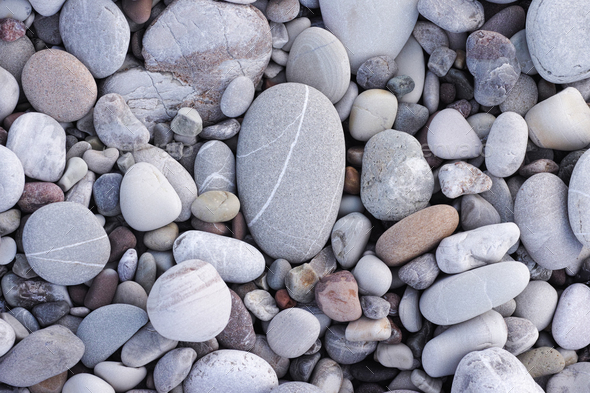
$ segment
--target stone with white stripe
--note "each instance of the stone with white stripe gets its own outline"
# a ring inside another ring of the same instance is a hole
[[[294,263],[299,263],[310,259],[322,249],[327,241],[336,219],[344,185],[345,157],[344,134],[338,113],[328,98],[314,88],[299,83],[283,83],[266,90],[254,101],[245,116],[238,141],[236,165],[237,181],[243,213],[251,233],[257,243],[266,253],[274,258],[283,258]]]
[[[93,278],[102,271],[109,258],[111,248],[107,234],[95,216],[90,210],[78,203],[70,202],[57,202],[45,206],[35,212],[26,223],[23,234],[23,245],[27,260],[35,272],[45,280],[57,285],[75,285],[83,283]]]
[[[196,157],[194,167],[194,175],[197,188],[201,194],[210,191],[224,191],[236,193],[235,176],[235,158],[233,153],[229,147],[222,141],[213,140],[205,143],[199,150]]]

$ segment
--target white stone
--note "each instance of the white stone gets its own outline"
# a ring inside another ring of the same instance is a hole
[[[335,224],[332,230],[331,237],[331,243],[332,249],[337,260],[342,267],[346,269],[354,267],[361,257],[368,242],[371,233],[372,225],[369,219],[364,215],[355,211],[339,219]]]
[[[399,303],[398,312],[402,324],[405,329],[412,333],[418,332],[422,327],[422,317],[419,306],[419,301],[421,292],[410,286],[407,286]]]
[[[290,358],[295,358],[301,356],[312,346],[319,336],[320,330],[320,322],[314,315],[307,311],[299,308],[292,308],[281,311],[270,322],[267,329],[267,337],[268,343],[273,351],[280,356]]]
[[[110,385],[102,379],[94,375],[86,373],[81,373],[75,375],[68,379],[62,389],[62,393],[74,393],[87,392],[89,391],[93,393],[115,393],[115,391],[111,385]]]
[[[39,14],[43,16],[50,16],[54,15],[59,11],[66,0],[29,0],[35,11]]]
[[[549,326],[553,318],[557,306],[558,298],[557,292],[552,285],[544,281],[535,280],[530,282],[520,295],[515,298],[516,308],[513,314],[516,317],[525,318],[532,322],[539,331],[541,331]]]
[[[14,344],[16,339],[16,335],[14,330],[10,324],[4,320],[0,318],[0,356],[2,356],[8,352],[12,348]]]
[[[224,91],[220,103],[220,107],[223,114],[228,117],[238,117],[244,114],[254,99],[255,91],[255,87],[251,79],[245,76],[239,76],[232,80]]]
[[[346,328],[345,335],[346,340],[354,342],[381,341],[388,339],[391,335],[391,325],[388,318],[374,319],[370,319],[363,316],[357,320],[349,323]]]
[[[4,212],[12,208],[17,203],[21,196],[24,188],[25,180],[24,170],[20,160],[11,150],[1,145],[0,146],[0,175],[0,188],[2,191],[2,198],[0,198],[0,213]]]
[[[445,159],[468,159],[478,157],[482,151],[482,145],[480,139],[464,117],[456,109],[446,108],[435,115],[428,128],[427,141],[429,149],[438,157]]]
[[[7,18],[12,18],[21,21],[25,21],[29,17],[32,12],[32,8],[30,3],[26,0],[3,0],[0,4],[0,19]]]
[[[381,296],[388,292],[392,279],[392,275],[388,266],[382,261],[374,255],[366,255],[359,260],[352,272],[358,284],[360,295],[366,295]]]
[[[8,71],[0,67],[0,122],[2,122],[6,116],[12,114],[19,100],[19,84],[13,75]],[[0,14],[2,11],[2,4],[0,4]]]
[[[371,89],[365,91],[358,95],[354,101],[350,114],[349,121],[349,127],[350,135],[355,139],[361,141],[367,141],[379,132],[392,128],[396,117],[398,105],[397,99],[393,94],[386,90],[380,89]]]
[[[485,174],[477,167],[463,161],[458,161],[453,163],[444,165],[438,170],[438,178],[442,192],[448,198],[453,199],[463,195],[478,194],[490,190],[492,186],[492,181],[490,177]]]
[[[398,102],[411,103],[418,103],[421,97],[424,88],[426,71],[426,65],[422,48],[416,39],[411,35],[395,60],[398,67],[397,75],[406,75],[411,77],[415,84],[414,90],[400,98]]]
[[[517,172],[523,162],[525,157],[528,139],[528,127],[526,121],[518,114],[514,112],[504,112],[494,122],[489,133],[485,148],[485,161],[487,170],[493,175],[497,177],[508,177]]]
[[[12,262],[16,256],[17,250],[17,246],[15,240],[11,237],[8,236],[0,238],[0,265],[6,265]]]
[[[137,367],[139,368],[127,367],[120,362],[110,361],[106,361],[99,363],[95,366],[94,371],[95,375],[103,379],[107,382],[114,388],[116,392],[125,392],[132,389],[140,383],[147,376],[147,371],[145,367]]]
[[[379,343],[375,352],[374,353],[374,359],[385,367],[396,368],[403,370],[411,369],[414,361],[412,352],[409,347],[404,344],[389,345],[384,343]]]
[[[590,344],[590,288],[584,284],[577,283],[569,286],[562,293],[556,308],[552,324],[552,334],[555,341],[559,346],[565,349],[576,350],[580,349]]]

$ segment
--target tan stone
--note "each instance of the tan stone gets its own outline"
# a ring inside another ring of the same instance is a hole
[[[67,379],[68,375],[68,371],[65,371],[41,382],[28,388],[31,393],[57,393],[61,392],[64,385]]]
[[[538,348],[532,349],[518,356],[518,358],[524,365],[533,378],[537,378],[542,376],[554,374],[561,372],[565,366],[565,360],[561,354],[556,349],[547,347]]]
[[[327,316],[336,321],[343,322],[353,321],[359,319],[362,315],[362,310],[358,294],[358,285],[353,275],[348,271],[341,271],[325,276],[315,285],[315,298],[318,306]]]

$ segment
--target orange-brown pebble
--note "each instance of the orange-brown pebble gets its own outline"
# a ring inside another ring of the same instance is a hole
[[[356,195],[360,194],[360,175],[357,169],[351,166],[347,166],[345,171],[345,175],[344,192],[349,194]]]
[[[454,232],[459,223],[459,216],[457,212],[453,207],[446,205],[436,205],[424,209],[409,216],[400,221],[387,230],[378,240],[376,244],[376,253],[379,258],[389,266],[399,266],[421,255],[437,246],[440,241]]]
[[[242,241],[247,233],[247,228],[245,220],[243,215],[242,212],[238,212],[238,214],[233,218],[231,223],[232,227],[232,234],[233,238],[235,238]]]
[[[134,23],[141,24],[147,22],[150,17],[152,5],[152,0],[122,0],[122,8],[125,15],[131,19]]]
[[[57,375],[56,375],[28,388],[31,393],[57,393],[61,392],[64,385],[67,379],[68,375],[68,371],[65,371]]]
[[[275,296],[275,300],[279,309],[283,310],[289,308],[295,307],[298,303],[296,301],[290,298],[286,289],[281,289],[276,292]]]
[[[356,146],[349,148],[347,151],[347,162],[351,165],[355,167],[360,168],[362,165],[362,160],[364,152],[364,146]]]
[[[358,285],[356,280],[350,271],[343,270],[323,277],[315,286],[315,298],[318,306],[322,312],[332,319],[339,322],[345,322],[357,320],[362,316],[362,310],[358,294]]]

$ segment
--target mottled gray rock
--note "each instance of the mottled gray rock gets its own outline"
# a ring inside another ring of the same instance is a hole
[[[461,114],[460,112],[454,109],[446,108],[435,115],[430,124],[427,136],[427,141],[429,149],[436,156],[445,159],[466,159],[478,157],[481,153],[482,149],[482,145],[478,136],[470,125]]]
[[[328,358],[324,358],[319,361],[316,366],[309,382],[318,387],[324,392],[338,393],[343,379],[343,372],[340,365],[333,360]]]
[[[376,135],[367,143],[363,157],[363,169],[361,177],[361,198],[364,205],[371,214],[380,220],[398,221],[419,210],[426,207],[432,195],[434,180],[430,168],[423,155],[419,142],[408,134],[393,130],[386,130]]]
[[[223,114],[228,117],[238,117],[244,114],[254,99],[255,87],[251,79],[245,76],[238,76],[230,82],[224,91],[220,103],[220,108]],[[275,30],[271,29],[271,33]],[[286,35],[286,30],[283,26]]]
[[[434,283],[440,272],[434,253],[426,253],[414,259],[402,266],[398,272],[399,279],[413,288],[419,290],[424,290]]]
[[[61,45],[62,41],[61,36],[59,30],[59,13],[46,17],[42,16],[37,16],[33,22],[33,26],[34,30],[37,35],[45,44],[50,45]]]
[[[352,364],[357,363],[363,360],[369,355],[375,351],[378,343],[373,341],[366,341],[354,342],[350,341],[345,338],[345,332],[346,326],[342,325],[337,325],[329,328],[325,337],[325,347],[328,354],[331,358],[341,364]]]
[[[235,166],[235,158],[233,153],[229,147],[224,142],[218,141],[209,141],[202,146],[197,154],[194,165],[195,181],[198,189],[201,194],[209,191],[224,191],[236,193]]]
[[[464,195],[461,199],[461,225],[463,229],[467,231],[489,225],[499,224],[501,222],[501,218],[498,212],[491,203],[490,203],[478,194],[472,194],[468,195]]]
[[[370,237],[372,226],[370,220],[361,213],[355,212],[347,215],[339,219],[335,224],[332,230],[331,237],[331,243],[332,249],[336,258],[342,267],[347,268],[352,268],[358,261],[362,255]]]
[[[450,276],[440,279],[424,291],[420,299],[420,310],[423,316],[432,322],[439,325],[448,325],[462,322],[475,317],[515,297],[524,290],[529,281],[529,271],[521,262],[501,262],[477,268],[470,271]]]
[[[263,255],[257,249],[245,242],[239,240],[221,236],[201,231],[187,231],[177,238],[173,246],[174,257],[177,263],[192,259],[201,259],[209,262],[216,268],[223,279],[228,282],[243,283],[254,280],[264,272],[265,262]]]
[[[564,370],[555,375],[547,382],[546,389],[546,393],[571,393],[582,392],[587,388],[590,383],[590,363],[585,362],[575,363],[564,368]]]
[[[296,359],[292,359],[290,364],[289,371],[290,375],[295,381],[299,381],[308,382],[315,366],[321,357],[321,353],[317,353],[312,355],[304,355]],[[342,334],[344,335],[344,329]]]
[[[177,346],[178,342],[164,337],[156,331],[151,322],[150,322],[137,331],[123,346],[121,353],[121,360],[127,367],[141,367],[158,358],[169,351],[173,349]]]
[[[49,283],[39,278],[35,278],[26,280],[12,273],[8,273],[2,277],[1,284],[4,297],[7,303],[12,307],[21,307],[30,308],[37,304],[44,303],[44,302],[65,300],[71,305],[71,301],[66,287]]]
[[[502,178],[494,176],[487,171],[485,172],[492,180],[492,187],[487,191],[481,193],[480,195],[494,207],[500,216],[502,222],[514,222],[514,205],[511,193],[506,181]]]
[[[31,312],[26,309],[22,307],[15,307],[8,313],[19,321],[25,328],[29,333],[39,330],[40,326],[36,319]]]
[[[534,381],[523,364],[514,356],[505,350],[498,348],[490,348],[485,350],[472,352],[464,357],[460,362],[453,380],[451,393],[473,393],[490,392],[507,393],[515,389],[523,393],[543,393],[543,389],[538,385]]]
[[[412,34],[420,45],[429,55],[436,49],[440,47],[449,47],[449,38],[443,29],[433,23],[426,21],[417,21]]]
[[[122,96],[116,93],[110,93],[102,96],[97,102],[94,109],[93,118],[94,127],[99,138],[106,146],[115,148],[125,151],[130,151],[142,147],[148,143],[150,135],[147,129],[133,114]]]
[[[427,122],[429,117],[429,112],[426,107],[418,104],[400,102],[398,105],[398,109],[393,127],[396,130],[405,132],[411,135],[415,135]]]
[[[569,222],[567,204],[568,190],[562,180],[550,173],[542,173],[533,176],[526,181],[519,190],[514,205],[514,221],[519,227],[521,231],[521,240],[526,249],[535,262],[548,269],[555,270],[567,267],[575,262],[582,249],[582,244],[576,239]],[[548,244],[547,239],[552,239]]]
[[[544,80],[555,83],[564,83],[573,82],[590,77],[588,60],[582,55],[590,48],[588,42],[578,34],[570,35],[565,43],[557,38],[562,37],[572,31],[578,31],[588,24],[589,18],[587,14],[579,11],[586,5],[584,1],[579,0],[569,3],[567,7],[561,7],[559,1],[553,1],[533,2],[527,13],[526,30],[526,38],[534,66]]]
[[[531,348],[535,343],[539,336],[539,332],[533,323],[527,319],[516,317],[509,317],[504,319],[507,327],[507,340],[504,349],[506,350],[515,356],[517,356]]]
[[[255,290],[247,293],[244,299],[244,304],[249,311],[262,321],[270,321],[279,311],[275,301],[271,294],[267,291],[263,290]]]
[[[62,285],[76,285],[88,281],[97,275],[108,261],[111,247],[106,233],[92,212],[78,203],[66,202],[57,202],[45,206],[35,212],[28,220],[23,232],[23,246],[28,262],[37,274],[52,283]]]
[[[490,178],[475,166],[463,161],[459,161],[442,166],[438,172],[438,178],[443,194],[448,198],[454,199],[462,195],[471,194],[477,194],[488,190],[492,187],[492,182]]]
[[[240,131],[241,125],[239,121],[235,119],[229,119],[211,126],[205,127],[201,133],[199,134],[201,138],[212,140],[227,140],[235,136]]]
[[[42,113],[27,113],[17,118],[11,127],[6,144],[6,147],[14,152],[21,162],[26,176],[42,181],[55,182],[61,178],[66,165],[65,132],[58,122],[49,116]]]
[[[424,17],[443,29],[453,33],[461,33],[475,30],[481,27],[484,23],[484,9],[481,3],[476,0],[418,0],[418,10]]]
[[[84,343],[66,328],[62,326],[50,326],[50,327],[31,333],[21,341],[0,360],[0,382],[19,387],[24,387],[34,385],[70,369],[81,359],[84,352]]]
[[[244,118],[237,149],[237,178],[242,210],[250,231],[258,245],[273,258],[283,258],[295,263],[302,262],[309,259],[320,251],[328,239],[336,217],[344,183],[345,158],[344,137],[337,112],[327,98],[311,87],[294,83],[284,83],[268,89],[255,100]],[[277,226],[282,228],[280,233],[275,230]]]
[[[517,172],[525,158],[528,135],[528,127],[526,122],[519,113],[512,112],[506,112],[497,117],[492,126],[489,134],[485,148],[485,161],[487,170],[493,175],[499,177],[508,177]]]
[[[14,208],[0,213],[0,236],[4,236],[13,232],[17,230],[20,224],[21,220],[21,212],[18,208]]]
[[[376,296],[362,296],[360,299],[360,303],[365,317],[376,320],[384,318],[388,316],[390,308],[390,303],[386,300],[380,297]]]
[[[5,212],[13,207],[20,199],[24,189],[25,177],[23,166],[18,156],[9,149],[1,145],[0,146],[0,168],[3,168],[0,172],[0,188],[3,190],[0,202],[0,213]],[[0,224],[0,227],[7,228],[7,226]],[[4,235],[3,230],[0,230],[0,235]]]
[[[46,327],[53,324],[58,321],[62,317],[70,312],[70,306],[67,301],[50,302],[39,304],[33,307],[31,312],[35,317],[39,323],[41,327]]]
[[[511,89],[506,98],[499,106],[500,110],[503,112],[508,112],[510,111],[515,112],[524,117],[528,111],[538,102],[538,89],[536,83],[533,78],[523,73],[521,73],[514,87]]]
[[[148,322],[148,317],[145,311],[137,307],[125,304],[114,304],[101,307],[90,313],[82,322],[78,328],[77,332],[77,336],[81,339],[85,346],[84,356],[82,356],[82,363],[87,367],[92,368],[97,364],[105,360],[133,336],[140,328]]]
[[[239,5],[223,2],[181,0],[166,8],[145,32],[142,52],[148,71],[171,72],[176,77],[194,88],[193,100],[188,106],[196,108],[206,124],[216,122],[223,117],[220,107],[222,93],[232,80],[241,75],[249,77],[256,86],[271,56],[272,46],[272,39],[269,26],[261,12],[251,5]],[[195,40],[191,38],[203,34],[208,40]]]
[[[436,75],[440,77],[444,77],[448,72],[453,65],[457,57],[457,53],[453,50],[446,47],[439,47],[433,51],[430,57],[427,65],[428,69]]]
[[[390,79],[394,77],[398,69],[394,59],[388,56],[378,56],[370,58],[361,64],[356,74],[356,81],[364,90],[373,89],[384,89]]]
[[[22,71],[29,58],[35,53],[35,49],[29,37],[24,36],[15,41],[7,42],[0,39],[0,66],[12,74],[20,85],[21,79]]]
[[[407,286],[401,299],[399,304],[398,313],[403,326],[407,330],[412,333],[418,332],[422,327],[423,322],[422,319],[422,315],[420,311],[419,303],[421,292],[410,286]]]
[[[558,295],[553,286],[546,282],[536,280],[529,283],[522,293],[515,297],[516,304],[516,308],[513,316],[518,317],[525,318],[532,322],[539,331],[543,330],[551,323],[558,301]]]
[[[577,283],[568,287],[563,291],[556,308],[552,324],[552,331],[553,337],[558,345],[565,349],[577,350],[582,348],[590,343],[590,336],[589,332],[590,326],[590,290],[586,285]]]
[[[99,213],[107,217],[115,216],[121,214],[120,203],[120,188],[123,177],[120,173],[108,173],[100,176],[93,184],[93,196]]]
[[[68,51],[79,59],[90,71],[95,78],[104,78],[116,72],[124,62],[130,39],[130,29],[123,13],[111,0],[98,0],[86,5],[83,0],[68,0],[61,10],[60,17],[60,32],[64,45]],[[95,42],[97,45],[88,45],[89,41]]]
[[[234,350],[220,350],[209,354],[197,361],[183,384],[184,393],[205,393],[215,388],[225,391],[230,391],[238,386],[243,393],[259,393],[268,392],[279,384],[277,375],[267,362],[258,356],[247,352]]]
[[[197,359],[197,354],[193,348],[179,348],[169,352],[160,359],[156,365],[153,376],[156,390],[161,393],[168,392],[181,383],[188,375],[193,363]]]

